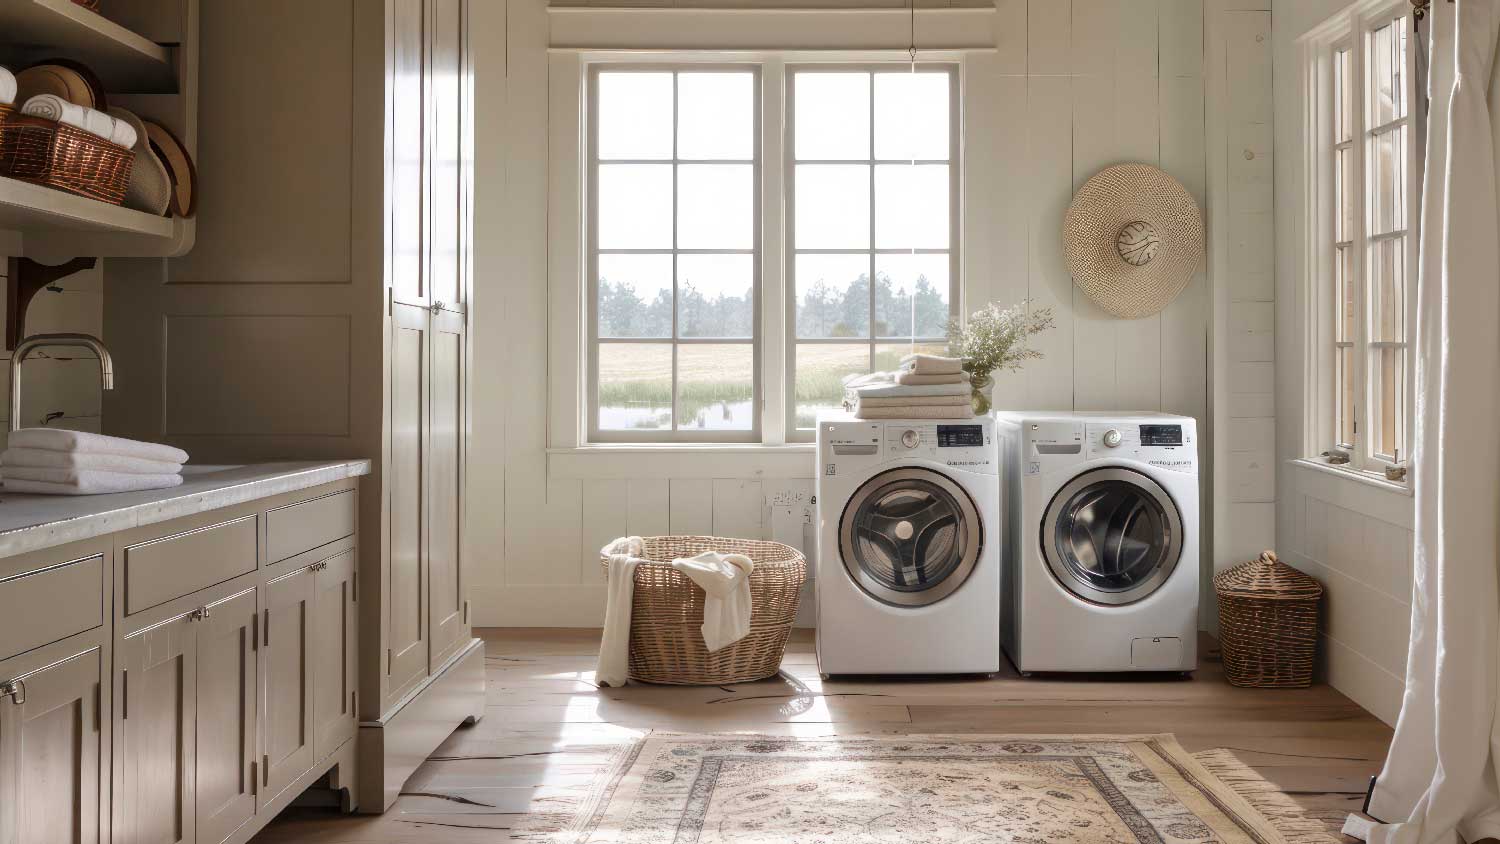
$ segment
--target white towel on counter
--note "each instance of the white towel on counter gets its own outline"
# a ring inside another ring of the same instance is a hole
[[[974,414],[971,405],[932,405],[924,406],[918,405],[873,407],[857,406],[854,411],[855,418],[864,419],[965,419],[972,418]]]
[[[754,566],[753,561],[746,555],[734,553],[726,554],[713,551],[707,551],[693,557],[676,559],[670,564],[705,591],[704,620],[701,630],[707,650],[712,653],[744,638],[750,631],[752,604],[749,578]]]
[[[109,454],[93,454],[29,448],[12,448],[0,453],[0,467],[24,467],[28,468],[96,470],[132,474],[179,474],[183,464]]]
[[[17,93],[17,81],[14,75],[6,68],[0,66],[0,104],[9,105],[13,105]]]
[[[629,640],[633,599],[633,580],[636,567],[642,562],[643,542],[640,536],[618,538],[602,548],[600,554],[609,558],[606,613],[595,680],[601,686],[619,687],[626,684],[629,674]]]
[[[39,94],[28,99],[21,109],[23,114],[48,119],[83,130],[127,149],[133,148],[137,140],[137,131],[127,122],[119,120],[103,112],[73,103],[52,94]]]
[[[187,452],[171,446],[72,430],[48,428],[26,428],[10,433],[7,447],[14,449],[21,448],[92,454],[107,454],[170,463],[182,464],[187,462],[189,457]]]
[[[950,375],[960,373],[962,369],[962,358],[917,353],[904,356],[901,360],[901,370],[919,375]]]
[[[0,477],[6,492],[57,495],[83,495],[104,494],[176,487],[182,483],[182,476],[177,474],[154,475],[121,473],[89,470],[0,468]],[[26,477],[17,477],[18,473]]]

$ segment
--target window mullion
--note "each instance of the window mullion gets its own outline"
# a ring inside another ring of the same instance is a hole
[[[1351,104],[1355,121],[1354,168],[1355,240],[1353,286],[1355,322],[1353,364],[1354,394],[1354,435],[1351,452],[1351,462],[1358,469],[1367,469],[1370,420],[1368,371],[1369,367],[1369,336],[1368,291],[1370,282],[1369,233],[1372,215],[1369,200],[1369,136],[1367,129],[1370,119],[1369,37],[1363,21],[1358,21],[1353,45],[1354,57],[1353,79],[1357,82],[1358,93]]]
[[[759,407],[764,443],[778,446],[788,441],[789,401],[792,389],[788,370],[789,344],[795,330],[787,304],[795,305],[795,294],[788,271],[787,233],[783,213],[785,205],[785,160],[789,154],[785,147],[783,120],[786,87],[784,63],[779,60],[769,60],[761,67],[759,123],[760,149],[757,189],[760,193],[760,230],[761,234],[759,271],[761,310],[755,329],[757,348],[761,350],[761,385]]]
[[[671,224],[672,306],[671,321],[673,342],[671,352],[671,429],[674,433],[680,430],[679,410],[681,405],[679,398],[679,343],[680,329],[679,322],[680,298],[678,264],[678,185],[680,166],[678,144],[679,100],[680,75],[673,72],[672,97],[672,118],[671,141],[672,148],[671,181]]]
[[[868,368],[872,373],[875,369],[876,351],[876,291],[875,258],[876,241],[875,226],[877,198],[875,179],[875,101],[876,73],[870,72],[869,78],[867,107],[868,111],[868,127],[869,159],[866,166],[869,188],[869,248],[868,263],[869,283],[868,287],[869,303],[868,335],[869,339],[869,359]]]

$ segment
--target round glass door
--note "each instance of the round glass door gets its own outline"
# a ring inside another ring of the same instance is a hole
[[[840,524],[840,552],[846,571],[865,592],[884,602],[904,606],[924,606],[940,600],[960,587],[974,569],[983,543],[981,523],[976,508],[966,492],[945,475],[925,468],[901,468],[886,471],[869,479],[855,493],[846,506]]]
[[[1044,555],[1054,575],[1064,587],[1085,600],[1112,605],[1126,604],[1149,596],[1169,577],[1179,561],[1183,539],[1181,518],[1175,503],[1157,483],[1138,471],[1113,467],[1089,471],[1073,479],[1055,495],[1044,517],[1041,537]]]

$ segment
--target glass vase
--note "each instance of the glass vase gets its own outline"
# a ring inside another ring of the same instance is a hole
[[[992,399],[993,379],[990,373],[983,374],[972,374],[970,379],[972,408],[975,415],[986,415],[992,410]]]

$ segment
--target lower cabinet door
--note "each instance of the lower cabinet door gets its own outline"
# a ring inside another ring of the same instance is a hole
[[[98,709],[101,662],[99,649],[92,649],[16,677],[0,676],[0,682],[11,681],[14,694],[0,698],[0,844],[98,844],[100,838],[101,733]]]
[[[258,808],[267,805],[314,764],[313,696],[312,657],[310,646],[315,594],[315,574],[310,567],[304,567],[267,583],[264,588],[261,651],[261,686],[264,711],[263,754],[261,768],[262,786],[257,804]]]
[[[256,669],[257,591],[252,588],[206,607],[197,629],[197,695],[196,820],[198,844],[220,844],[253,817],[255,810]]]
[[[316,590],[313,632],[314,713],[313,726],[317,759],[321,760],[354,736],[357,721],[355,711],[356,615],[354,586],[355,554],[352,549],[314,566]]]
[[[196,756],[196,623],[192,615],[182,615],[128,636],[117,645],[115,656],[115,710],[113,723],[115,774],[112,802],[114,813],[112,844],[173,844],[196,841],[194,760]]]

